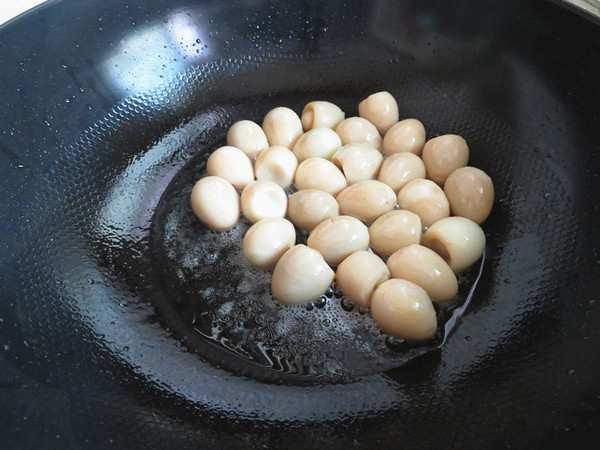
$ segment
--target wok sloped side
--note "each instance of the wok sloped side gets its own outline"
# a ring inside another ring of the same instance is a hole
[[[219,2],[76,2],[50,4],[0,30],[0,53],[8,63],[0,75],[6,94],[0,117],[1,196],[0,398],[3,409],[1,437],[8,446],[85,445],[213,447],[330,446],[402,442],[408,446],[540,445],[558,447],[569,441],[589,446],[599,419],[597,350],[600,339],[597,298],[600,253],[597,178],[600,169],[597,84],[600,64],[593,54],[600,41],[596,26],[547,2],[460,2],[448,7],[438,2],[315,2],[223,4]],[[355,115],[355,99],[384,87],[398,97],[402,115],[424,121],[429,137],[451,131],[465,136],[472,150],[472,164],[490,172],[498,189],[495,211],[486,225],[490,257],[472,306],[442,351],[419,358],[407,366],[345,385],[305,387],[266,384],[220,371],[180,346],[150,304],[148,295],[156,286],[149,269],[150,226],[157,203],[172,178],[188,164],[198,164],[221,139],[227,125],[238,118],[260,119],[269,107],[284,103],[297,109],[312,96],[329,96]]]

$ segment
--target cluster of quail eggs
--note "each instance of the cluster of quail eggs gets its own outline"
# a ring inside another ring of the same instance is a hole
[[[268,112],[261,126],[252,121],[242,120],[232,125],[227,134],[227,144],[210,154],[206,167],[208,175],[195,184],[191,196],[192,209],[204,224],[215,230],[229,230],[237,224],[241,213],[252,223],[243,240],[243,254],[251,265],[272,271],[272,293],[281,303],[293,305],[312,302],[327,291],[334,279],[346,298],[362,307],[370,307],[373,318],[385,333],[408,340],[427,340],[435,334],[438,322],[433,304],[452,300],[458,293],[457,273],[465,270],[481,257],[485,246],[485,236],[480,225],[490,214],[494,197],[493,182],[486,173],[468,165],[469,149],[463,138],[452,133],[427,140],[424,125],[414,118],[399,120],[398,104],[389,92],[377,92],[358,104],[359,117],[347,117],[339,107],[327,101],[312,101],[305,106],[300,117],[290,108],[278,107]],[[297,243],[297,229],[310,233],[305,245]]]

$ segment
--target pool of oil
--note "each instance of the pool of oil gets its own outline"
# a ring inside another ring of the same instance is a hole
[[[483,265],[483,259],[470,270],[459,276],[459,293],[454,300],[443,305],[435,305],[438,318],[438,331],[430,341],[413,343],[390,337],[381,331],[375,323],[368,309],[357,307],[345,298],[335,283],[319,298],[310,304],[291,306],[276,302],[270,290],[271,271],[255,269],[243,258],[242,245],[244,234],[251,224],[242,218],[232,230],[221,232],[208,229],[196,218],[191,209],[189,198],[194,183],[204,175],[206,154],[193,159],[176,175],[163,195],[154,218],[151,234],[152,264],[163,294],[151,296],[160,314],[162,323],[191,349],[213,364],[242,375],[278,383],[333,383],[351,381],[361,376],[382,372],[399,366],[424,353],[440,348],[466,307]],[[297,232],[297,243],[305,242],[306,233]]]

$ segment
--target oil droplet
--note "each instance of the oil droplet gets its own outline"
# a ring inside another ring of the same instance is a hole
[[[345,298],[343,298],[340,303],[342,307],[345,311],[352,311],[355,307],[355,306],[349,299]]]
[[[326,298],[322,296],[314,302],[315,307],[319,308],[317,309],[322,309],[326,304],[327,303],[327,299]]]

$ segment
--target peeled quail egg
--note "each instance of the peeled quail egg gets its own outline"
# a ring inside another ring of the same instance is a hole
[[[305,106],[303,110],[301,120],[304,130],[307,131],[314,128],[322,127],[335,128],[340,121],[344,120],[345,114],[337,105],[326,101],[312,101]]]
[[[274,182],[265,180],[258,180],[250,183],[243,190],[241,196],[241,206],[243,215],[250,221],[254,223],[262,219],[272,217],[284,217],[287,209],[287,197],[283,189]]]
[[[416,214],[420,217],[424,227],[428,227],[437,221],[445,217],[449,217],[449,206],[447,198],[441,188],[431,180],[419,179],[415,179],[406,184],[398,193],[398,204],[401,208],[412,212]]]
[[[230,229],[234,227],[238,220],[240,212],[240,198],[234,187],[228,181],[221,177],[215,176],[209,176],[199,180],[192,189],[191,198],[191,205],[194,212],[199,219],[209,227],[213,229],[222,231]]]
[[[440,185],[444,184],[445,180],[454,170],[467,165],[469,156],[469,149],[465,140],[460,136],[451,134],[447,134],[431,139],[424,144],[422,156],[428,178]]]
[[[292,184],[298,164],[296,157],[288,148],[281,146],[273,146],[260,153],[255,163],[254,170],[257,180],[264,180],[273,181],[283,188],[286,188]]]
[[[229,146],[223,146],[214,151],[208,159],[206,167],[208,175],[219,176],[226,179],[237,189],[243,189],[249,183],[254,180],[254,173],[251,161],[245,153],[237,147]]]
[[[368,144],[348,144],[337,150],[331,158],[332,162],[341,169],[349,185],[353,184],[359,181],[373,179],[376,177],[383,160],[383,157],[380,151]]]
[[[384,136],[382,145],[384,154],[391,155],[396,153],[409,152],[417,155],[421,154],[426,138],[425,128],[419,120],[410,118],[398,122],[391,127]]]
[[[395,208],[396,202],[396,195],[392,189],[387,185],[377,180],[364,180],[349,186],[340,192],[336,198],[342,214],[350,215],[366,222],[370,222]]]
[[[422,224],[418,215],[406,210],[396,210],[385,213],[375,220],[369,227],[370,241],[371,248],[380,254],[386,256],[390,255],[400,248],[413,244],[417,244],[420,242],[422,233]]]
[[[276,264],[272,277],[272,293],[280,302],[291,305],[306,303],[313,301],[322,295],[329,288],[334,277],[334,272],[325,261],[323,257],[318,251],[301,244],[298,244],[284,253]]]
[[[351,117],[344,120],[337,125],[335,129],[336,132],[339,136],[343,145],[354,143],[364,143],[369,144],[378,149],[381,147],[382,139],[376,127],[370,122],[368,120],[361,117]]]
[[[247,120],[243,120],[235,123],[231,126],[227,134],[227,145],[236,147],[242,150],[249,158],[255,158],[262,151],[268,148],[269,144],[266,136],[261,127],[253,121]]]
[[[369,243],[369,235],[367,227],[359,220],[350,216],[338,216],[330,219],[326,219],[313,229],[307,240],[307,245],[319,251],[323,256],[326,262],[333,266],[337,265],[354,252],[361,250],[367,250]]]
[[[349,256],[343,261],[339,265],[336,272],[336,281],[345,296],[358,306],[367,307],[370,305],[371,296],[375,288],[380,284],[390,278],[390,273],[385,263],[376,255],[368,251],[357,251]]]
[[[388,185],[397,193],[405,185],[410,181],[420,178],[425,178],[426,173],[424,164],[420,157],[408,152],[402,152],[393,154],[384,160],[379,171],[378,180]]]
[[[477,168],[467,166],[456,170],[449,175],[444,185],[444,192],[449,202],[452,214],[470,219],[479,224],[486,220],[490,213],[493,205],[494,197],[494,187],[491,178],[483,171]]]
[[[435,309],[426,291],[414,283],[401,279],[391,279],[380,284],[375,290],[371,298],[371,312],[375,321],[384,332],[403,339],[417,341],[432,338],[435,334],[437,327],[437,319]]]
[[[385,135],[392,125],[398,122],[399,114],[397,102],[391,94],[385,90],[371,95],[361,102],[358,107],[360,117],[362,117],[374,124],[381,135]]]
[[[263,121],[262,128],[271,146],[282,146],[291,149],[303,132],[300,119],[294,111],[286,107],[277,107],[268,112]]]
[[[299,190],[308,189],[316,189],[325,191],[335,196],[347,186],[346,179],[340,170],[331,162],[322,158],[310,158],[305,160],[298,166],[295,177],[295,185]]]
[[[333,196],[325,191],[313,189],[305,189],[296,192],[288,199],[288,216],[292,223],[299,228],[309,231],[312,231],[317,225],[325,220],[339,215],[339,207],[337,202]]]
[[[314,128],[302,135],[297,141],[292,150],[300,163],[309,158],[318,157],[330,160],[333,154],[342,146],[342,142],[340,138],[332,129],[324,127]]]
[[[433,301],[446,301],[455,297],[458,291],[458,283],[455,274],[445,261],[436,253],[428,248],[417,244],[412,245],[401,248],[392,254],[387,261],[387,266],[389,269],[392,277],[404,279],[411,281],[424,289]]]
[[[295,244],[296,234],[293,224],[284,218],[265,218],[252,225],[247,231],[243,240],[243,253],[246,259],[253,265],[260,268],[266,269],[273,268],[281,256]]]
[[[422,243],[440,255],[455,272],[460,272],[468,268],[481,257],[485,248],[486,239],[483,231],[479,225],[469,219],[461,217],[448,217],[435,223],[423,234]]]

